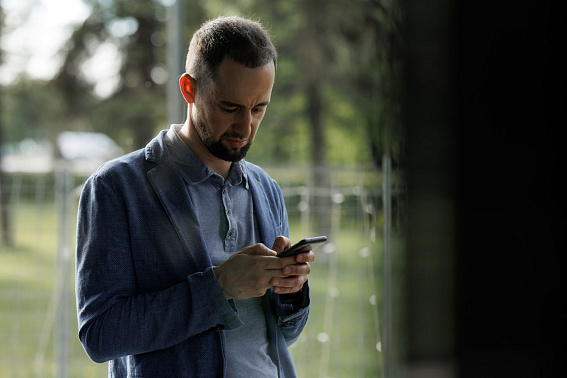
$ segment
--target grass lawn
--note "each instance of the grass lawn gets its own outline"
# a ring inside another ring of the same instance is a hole
[[[298,341],[290,349],[298,375],[302,377],[381,377],[381,354],[376,348],[380,339],[379,328],[380,311],[378,307],[381,297],[377,288],[382,285],[377,276],[379,263],[378,258],[378,245],[370,243],[369,239],[361,237],[360,231],[355,229],[341,229],[337,241],[336,254],[324,257],[324,246],[317,250],[318,260],[313,263],[310,277],[311,299],[312,303],[309,321]]]
[[[290,348],[299,377],[380,377],[382,366],[381,353],[376,349],[380,338],[377,325],[382,317],[380,289],[382,285],[380,267],[382,262],[380,241],[373,242],[361,231],[362,225],[354,223],[341,229],[333,240],[337,242],[335,254],[327,255],[323,246],[317,250],[318,259],[312,266],[310,281],[312,305],[309,321],[300,339]],[[56,376],[53,330],[48,316],[56,281],[57,221],[53,204],[42,205],[21,203],[14,212],[15,248],[0,247],[0,346],[0,377],[32,377],[39,373],[45,377]],[[106,364],[97,364],[89,360],[78,341],[73,289],[73,260],[69,268],[66,292],[70,301],[68,329],[70,341],[70,377],[106,377]],[[292,224],[291,236],[294,241],[310,235],[298,224]],[[69,241],[73,242],[72,228],[69,232]]]

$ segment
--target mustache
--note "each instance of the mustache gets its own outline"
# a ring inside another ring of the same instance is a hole
[[[249,138],[250,137],[245,137],[241,134],[237,133],[228,133],[228,132],[221,135],[220,139],[237,139],[248,140]]]

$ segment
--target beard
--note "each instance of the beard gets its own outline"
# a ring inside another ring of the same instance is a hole
[[[204,139],[203,143],[210,153],[214,156],[218,158],[226,161],[235,162],[239,161],[245,157],[252,144],[251,140],[247,144],[240,148],[232,148],[226,147],[223,143],[223,139],[228,138],[239,138],[239,136],[232,134],[223,134],[218,141],[213,141],[209,138],[210,139]]]
[[[241,135],[234,133],[224,133],[218,140],[214,140],[211,132],[204,123],[197,121],[194,124],[203,144],[212,155],[220,159],[231,162],[237,162],[244,158],[251,146],[253,140],[249,140],[247,144],[240,148],[231,148],[224,145],[222,140],[230,138],[244,139]]]

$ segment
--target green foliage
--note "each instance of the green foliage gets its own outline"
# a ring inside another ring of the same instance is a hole
[[[163,121],[165,110],[165,83],[155,77],[156,70],[164,70],[165,65],[164,10],[163,5],[153,0],[127,1],[123,0],[103,1],[90,0],[88,3],[92,6],[92,14],[74,32],[66,47],[64,63],[58,75],[54,78],[53,83],[64,95],[69,105],[69,113],[74,118],[83,119],[91,130],[105,132],[114,138],[127,149],[141,147],[152,137],[157,124]],[[119,49],[122,56],[121,77],[118,87],[108,98],[102,99],[93,96],[93,86],[79,69],[86,59],[92,56],[103,43],[111,43]],[[118,137],[126,138],[119,141]]]
[[[3,130],[5,142],[19,141],[26,138],[53,139],[57,132],[65,129],[62,120],[65,115],[65,105],[61,94],[46,82],[35,80],[20,76],[13,84],[3,89],[1,100],[1,108],[5,110],[0,114],[0,120]]]
[[[147,143],[151,137],[155,135],[158,130],[167,128],[167,124],[162,120],[166,119],[164,106],[156,106],[156,96],[149,91],[134,91],[131,93],[120,93],[115,95],[110,98],[102,100],[97,107],[97,111],[90,121],[93,129],[107,134],[117,140],[122,141],[122,146],[126,151],[138,148],[140,143],[136,143],[135,140],[139,133],[143,133],[145,138],[143,144]],[[146,119],[157,120],[149,124]],[[142,130],[143,126],[148,129]],[[126,125],[132,125],[130,128]]]
[[[309,165],[313,162],[313,150],[324,147],[325,164],[348,166],[376,161],[385,150],[400,155],[403,151],[403,135],[400,125],[400,69],[399,16],[395,2],[381,1],[278,1],[236,0],[229,3],[219,0],[185,3],[184,15],[187,43],[194,30],[205,20],[221,15],[240,15],[261,21],[270,32],[279,52],[277,76],[268,112],[248,159],[259,163]],[[58,75],[50,83],[32,83],[23,77],[4,89],[2,119],[8,141],[16,141],[28,136],[52,136],[64,129],[98,131],[111,135],[126,151],[143,146],[158,130],[166,127],[166,97],[164,81],[156,77],[156,72],[166,73],[166,8],[160,0],[85,0],[92,8],[92,14],[77,27],[62,51],[64,62]],[[93,93],[94,86],[81,71],[81,67],[104,42],[117,45],[122,56],[119,85],[108,98],[99,98]],[[313,136],[314,122],[318,118],[322,128],[320,136]],[[308,89],[307,83],[316,79],[317,94]],[[320,107],[313,108],[313,100],[320,102]],[[168,74],[178,76],[178,71]]]
[[[335,58],[330,67],[336,80],[342,82],[341,88],[347,93],[362,119],[362,125],[366,132],[366,140],[372,151],[376,162],[380,161],[383,153],[389,153],[399,159],[403,153],[404,136],[401,121],[401,114],[403,50],[401,38],[401,16],[399,8],[399,2],[386,0],[366,1],[360,0],[345,6],[345,2],[333,1],[331,6],[336,15],[335,38],[338,42],[334,45]]]
[[[299,376],[306,377],[317,377],[321,371],[327,371],[329,376],[340,377],[363,376],[378,376],[381,370],[380,355],[376,349],[377,331],[374,319],[375,307],[368,299],[373,295],[377,295],[376,302],[380,303],[377,281],[368,275],[379,271],[380,253],[380,241],[372,241],[361,232],[362,226],[351,219],[349,226],[341,227],[339,235],[335,235],[338,242],[337,272],[333,273],[331,260],[320,257],[312,266],[310,284],[312,304],[309,321],[302,335],[290,351]],[[0,246],[0,335],[3,342],[0,346],[0,376],[32,376],[41,372],[44,377],[55,376],[56,367],[53,346],[53,333],[49,332],[45,345],[39,343],[42,333],[51,329],[44,327],[55,287],[57,250],[56,210],[53,203],[42,203],[20,202],[14,210],[16,235],[15,248],[9,249]],[[95,377],[106,376],[108,364],[97,364],[89,360],[78,340],[76,322],[70,322],[69,326],[70,344],[70,364],[69,369],[71,377]],[[294,216],[291,226],[291,235],[294,240],[300,239],[308,233]],[[69,268],[67,281],[69,300],[73,305],[73,264]],[[42,371],[33,371],[38,356],[44,356]],[[363,248],[368,248],[374,258],[362,258],[359,252]],[[71,305],[69,319],[75,319],[75,308]],[[321,342],[321,333],[328,334],[328,343]],[[329,289],[335,287],[334,297],[329,297]],[[326,320],[332,311],[332,323]],[[74,239],[70,232],[69,241]]]

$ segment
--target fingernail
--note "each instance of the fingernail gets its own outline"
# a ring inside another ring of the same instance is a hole
[[[279,279],[275,279],[272,281],[272,285],[275,286],[279,285],[280,282]]]
[[[283,273],[285,274],[289,274],[291,273],[291,269],[290,267],[286,267],[285,269],[284,267]]]

